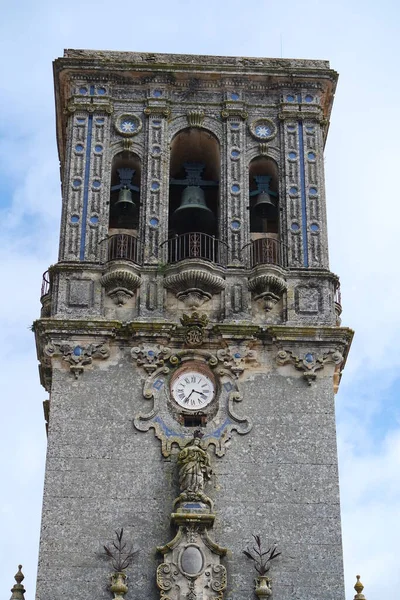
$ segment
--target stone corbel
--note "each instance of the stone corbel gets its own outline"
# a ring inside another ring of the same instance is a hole
[[[223,363],[224,367],[230,370],[236,378],[239,378],[249,364],[257,362],[257,351],[248,349],[245,345],[239,346],[230,346],[227,348],[221,349],[217,351],[217,358]]]
[[[136,274],[133,270],[125,266],[110,271],[104,274],[100,280],[102,285],[105,289],[106,293],[118,306],[122,306],[133,296],[136,289],[140,286],[141,282],[140,276]]]
[[[286,281],[283,278],[273,274],[259,274],[249,279],[248,288],[254,295],[254,300],[262,300],[264,304],[264,308],[266,312],[269,312],[280,299],[287,289]]]
[[[191,127],[202,127],[203,122],[205,117],[205,114],[203,110],[199,109],[200,110],[191,110],[186,113],[188,124]]]
[[[301,355],[296,354],[290,350],[279,350],[276,359],[278,365],[281,366],[288,364],[292,364],[297,369],[303,372],[303,377],[310,386],[317,379],[317,371],[321,370],[326,363],[332,363],[339,367],[343,361],[343,355],[337,350],[330,350],[319,355],[311,352],[307,352]]]
[[[74,375],[76,379],[83,373],[86,366],[91,365],[94,359],[105,359],[109,357],[110,353],[109,346],[104,342],[96,344],[91,343],[84,346],[78,343],[74,345],[69,342],[63,342],[55,343],[50,343],[45,346],[44,353],[49,358],[60,356],[62,356],[64,361],[68,362],[70,366],[70,370]]]

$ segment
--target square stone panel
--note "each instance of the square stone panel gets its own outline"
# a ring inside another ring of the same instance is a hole
[[[94,288],[94,282],[90,279],[73,279],[68,281],[68,305],[71,306],[88,308],[93,306]]]
[[[315,286],[297,286],[295,290],[295,309],[297,314],[312,315],[317,314],[323,310],[323,302],[320,288]]]

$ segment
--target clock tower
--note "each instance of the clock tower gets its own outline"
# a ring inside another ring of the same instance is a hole
[[[119,599],[154,600],[216,600],[272,597],[276,600],[344,600],[334,400],[353,334],[340,324],[339,278],[329,270],[323,156],[337,76],[326,61],[68,50],[54,64],[57,130],[62,186],[62,217],[58,260],[43,277],[41,317],[35,323],[41,382],[50,395],[45,403],[48,443],[37,590],[37,600]]]

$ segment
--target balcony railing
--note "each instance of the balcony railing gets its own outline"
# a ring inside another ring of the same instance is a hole
[[[41,298],[46,295],[50,293],[50,276],[49,271],[44,272],[42,277],[41,294]]]
[[[162,243],[161,246],[167,245],[168,251],[168,263],[175,263],[187,259],[200,259],[212,262],[224,266],[227,261],[227,244],[213,236],[204,233],[196,232],[189,232],[171,238]]]
[[[282,244],[278,239],[266,237],[267,238],[260,238],[252,241],[243,248],[243,252],[245,253],[246,259],[250,267],[251,268],[261,264],[266,264],[282,266]]]
[[[140,245],[139,241],[135,236],[126,234],[116,234],[107,238],[107,261],[119,260],[120,259],[130,261],[139,264],[141,259],[140,252]]]

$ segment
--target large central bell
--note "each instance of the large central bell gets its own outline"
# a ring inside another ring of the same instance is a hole
[[[213,213],[207,205],[205,200],[204,191],[198,186],[188,186],[183,190],[181,202],[180,206],[175,210],[172,216],[172,223],[178,233],[195,231],[200,231],[206,233],[213,229],[215,218]]]
[[[277,207],[271,196],[267,191],[263,190],[257,197],[253,209],[255,216],[259,218],[266,219],[277,219]]]

